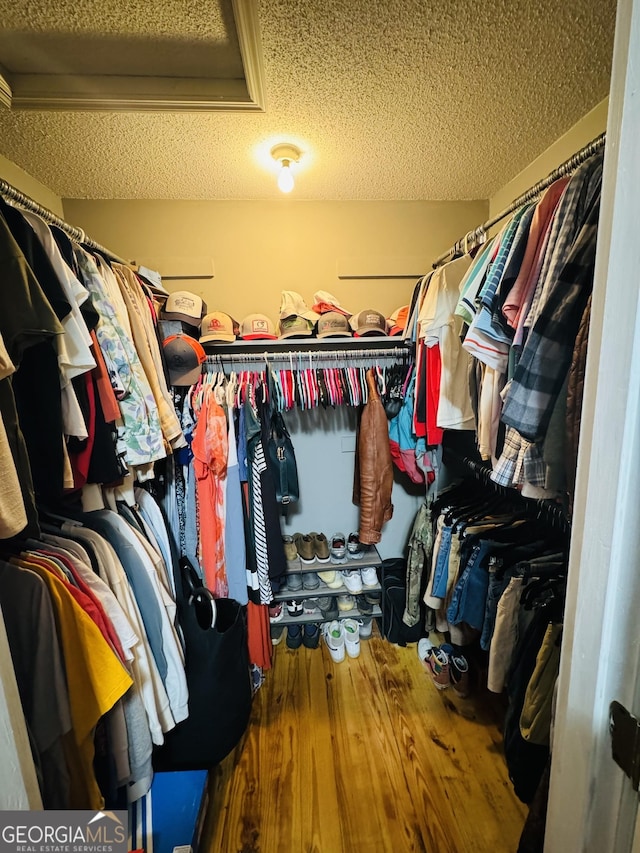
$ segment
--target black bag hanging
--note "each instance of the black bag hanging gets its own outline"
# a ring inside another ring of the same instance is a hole
[[[279,411],[275,410],[271,414],[269,438],[267,450],[269,458],[268,462],[272,471],[275,485],[277,502],[281,504],[284,508],[299,499],[299,491],[297,467],[293,445],[282,415]]]
[[[407,591],[406,582],[406,561],[401,558],[383,560],[382,605],[382,635],[390,642],[401,646],[418,642],[423,635],[423,619],[421,618],[416,625],[410,627],[403,622]]]
[[[180,574],[176,586],[178,618],[184,636],[186,677],[189,693],[189,717],[165,735],[165,743],[154,751],[153,761],[154,769],[160,771],[207,769],[219,763],[238,744],[248,725],[252,696],[247,643],[246,608],[233,599],[224,598],[214,599],[186,557],[179,560]]]

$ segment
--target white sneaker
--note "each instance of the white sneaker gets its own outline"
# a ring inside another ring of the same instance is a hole
[[[342,662],[345,657],[345,634],[341,622],[337,620],[333,620],[332,622],[324,623],[322,627],[322,634],[326,645],[334,662]]]
[[[325,584],[329,585],[335,582],[336,574],[335,570],[331,570],[327,571],[317,572],[318,576]]]
[[[330,557],[331,563],[338,564],[347,563],[347,552],[346,537],[341,533],[335,533],[331,538]]]
[[[360,627],[357,621],[349,618],[342,621],[346,651],[349,657],[356,658],[360,655]]]
[[[417,647],[417,654],[422,664],[426,671],[430,672],[427,662],[430,653],[433,648],[433,645],[428,637],[424,637],[419,640]]]
[[[362,592],[362,580],[360,570],[345,570],[340,573],[342,577],[343,584],[351,594],[358,594]]]
[[[362,582],[364,586],[372,587],[378,585],[378,579],[377,572],[375,567],[368,567],[360,570],[361,572]]]

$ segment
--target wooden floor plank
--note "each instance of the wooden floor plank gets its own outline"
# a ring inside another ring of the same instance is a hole
[[[336,665],[325,648],[289,650],[283,643],[276,648],[274,667],[254,700],[250,725],[243,743],[210,775],[210,801],[200,850],[205,853],[403,853],[512,853],[517,845],[526,810],[512,792],[502,754],[499,720],[490,704],[481,698],[460,699],[450,690],[437,692],[417,658],[415,646],[400,649],[377,637],[361,643],[361,656]]]

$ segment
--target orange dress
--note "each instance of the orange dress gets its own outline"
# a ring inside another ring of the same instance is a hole
[[[204,393],[202,404],[194,431],[192,445],[194,470],[196,475],[196,491],[199,519],[200,559],[206,585],[215,597],[228,597],[228,587],[225,564],[224,538],[225,522],[225,502],[228,450],[228,432],[225,412],[215,399],[211,387],[206,387]]]

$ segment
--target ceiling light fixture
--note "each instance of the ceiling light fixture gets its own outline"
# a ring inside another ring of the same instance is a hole
[[[278,188],[284,193],[290,193],[294,186],[294,178],[291,166],[298,163],[302,152],[295,146],[291,144],[280,144],[275,146],[271,150],[271,157],[280,164],[277,181]]]

